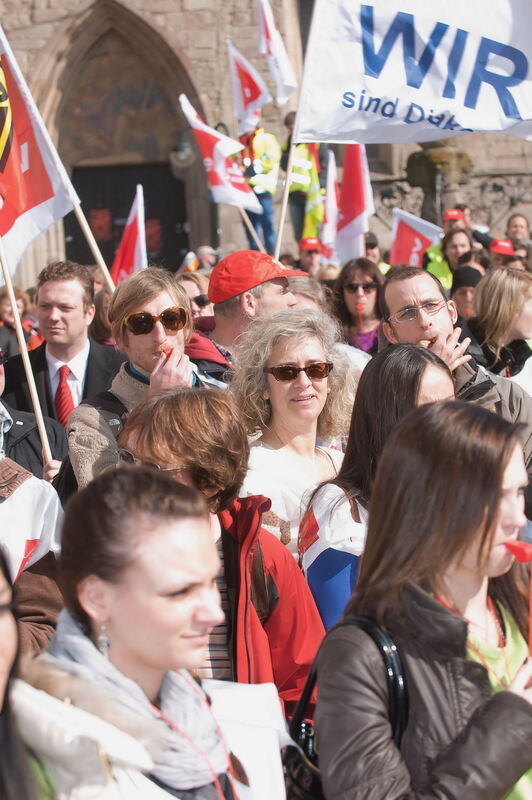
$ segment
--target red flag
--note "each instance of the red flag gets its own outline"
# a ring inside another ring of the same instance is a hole
[[[273,100],[271,95],[259,73],[243,55],[228,41],[227,43],[228,49],[231,79],[234,116],[238,121],[238,135],[240,136],[256,128],[259,120],[262,107]]]
[[[124,278],[133,273],[147,267],[147,261],[143,189],[142,185],[137,185],[135,198],[118,248],[110,271],[111,277],[117,286]]]
[[[340,195],[338,223],[336,242],[336,251],[339,261],[343,263],[351,259],[364,256],[365,252],[364,234],[369,230],[369,217],[374,214],[373,195],[369,175],[369,171],[364,144],[349,144],[345,146],[343,173]]]
[[[282,39],[275,22],[269,0],[257,0],[259,24],[259,49],[261,53],[266,54],[270,73],[276,85],[276,100],[279,105],[286,103],[290,96],[297,87],[297,81]]]
[[[242,150],[244,146],[240,143],[220,133],[206,124],[197,113],[183,93],[179,98],[183,112],[194,132],[198,146],[202,155],[210,188],[215,202],[223,202],[250,210],[256,213],[263,213],[262,208],[256,196],[245,179],[239,166],[231,156]]]
[[[423,255],[426,249],[438,241],[442,233],[441,228],[408,212],[394,208],[393,213],[392,240],[390,255],[390,265],[402,265],[422,267],[423,263]]]
[[[10,271],[14,272],[23,252],[37,236],[70,211],[78,199],[46,129],[2,29],[0,27],[0,234]]]

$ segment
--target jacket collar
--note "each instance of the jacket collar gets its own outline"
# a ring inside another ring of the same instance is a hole
[[[247,537],[254,535],[259,528],[262,514],[269,510],[271,506],[271,500],[261,495],[238,498],[234,501],[231,507],[219,513],[219,517],[222,529],[228,533],[237,541],[242,544]]]
[[[460,617],[455,615],[447,609],[432,596],[413,583],[407,583],[404,588],[402,598],[405,624],[409,637],[413,636],[417,641],[422,642],[434,652],[446,657],[459,657],[463,658],[466,650],[467,630],[467,623]]]

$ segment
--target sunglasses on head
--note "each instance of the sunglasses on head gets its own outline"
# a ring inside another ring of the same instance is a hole
[[[135,312],[127,316],[124,320],[124,326],[134,335],[144,335],[150,333],[153,329],[156,322],[160,321],[165,329],[174,333],[184,328],[188,320],[188,312],[184,307],[175,307],[167,308],[158,315],[152,315],[150,312],[144,311]]]
[[[9,357],[7,351],[1,350],[0,348],[0,366],[2,366],[5,364]]]
[[[272,375],[278,381],[290,382],[296,379],[300,372],[304,371],[310,379],[322,379],[327,378],[333,368],[333,364],[328,362],[317,362],[303,367],[298,367],[291,365],[282,365],[274,367],[265,368],[264,372]]]
[[[377,289],[377,283],[373,281],[374,282],[366,282],[362,283],[356,282],[352,282],[345,284],[344,288],[347,292],[352,293],[356,293],[360,287],[364,292],[364,293],[368,294],[372,291]]]

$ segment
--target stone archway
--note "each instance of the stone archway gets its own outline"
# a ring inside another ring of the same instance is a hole
[[[94,4],[59,28],[32,66],[30,87],[67,170],[79,167],[97,167],[168,162],[170,151],[178,142],[179,135],[187,126],[178,104],[178,94],[184,91],[202,114],[201,105],[184,57],[177,55],[161,34],[139,16],[115,0],[99,0]],[[178,176],[184,183],[188,226],[193,246],[210,239],[210,207],[202,161],[198,156],[192,165],[180,169]],[[58,248],[58,230],[48,233],[48,243],[41,241],[41,254],[33,274],[42,267],[44,253]]]

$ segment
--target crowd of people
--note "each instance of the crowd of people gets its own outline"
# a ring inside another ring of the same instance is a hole
[[[123,279],[112,294],[95,269],[67,261],[49,264],[40,273],[35,291],[15,293],[52,456],[44,456],[8,296],[0,292],[0,737],[0,796],[9,800],[40,800],[111,797],[207,800],[254,797],[253,767],[217,715],[219,686],[273,684],[286,721],[293,715],[314,663],[318,678],[310,709],[324,797],[400,800],[405,797],[524,800],[532,796],[532,664],[529,657],[529,565],[518,563],[511,547],[527,538],[532,512],[532,277],[528,269],[529,223],[520,213],[509,218],[505,239],[474,226],[466,206],[445,211],[443,239],[426,252],[424,268],[389,265],[374,233],[366,234],[366,255],[339,265],[325,263],[319,241],[303,237],[302,180],[291,191],[290,211],[302,238],[299,261],[248,249],[221,258],[206,245],[191,272],[150,266]],[[404,730],[397,739],[384,662],[372,638],[348,619],[361,614],[392,636],[402,665],[407,699]],[[261,191],[268,238],[268,182],[257,166],[247,174]],[[256,134],[247,144],[257,160],[273,143]],[[255,755],[280,770],[279,749]],[[251,698],[241,713],[257,723]],[[301,163],[316,154],[300,151]]]

